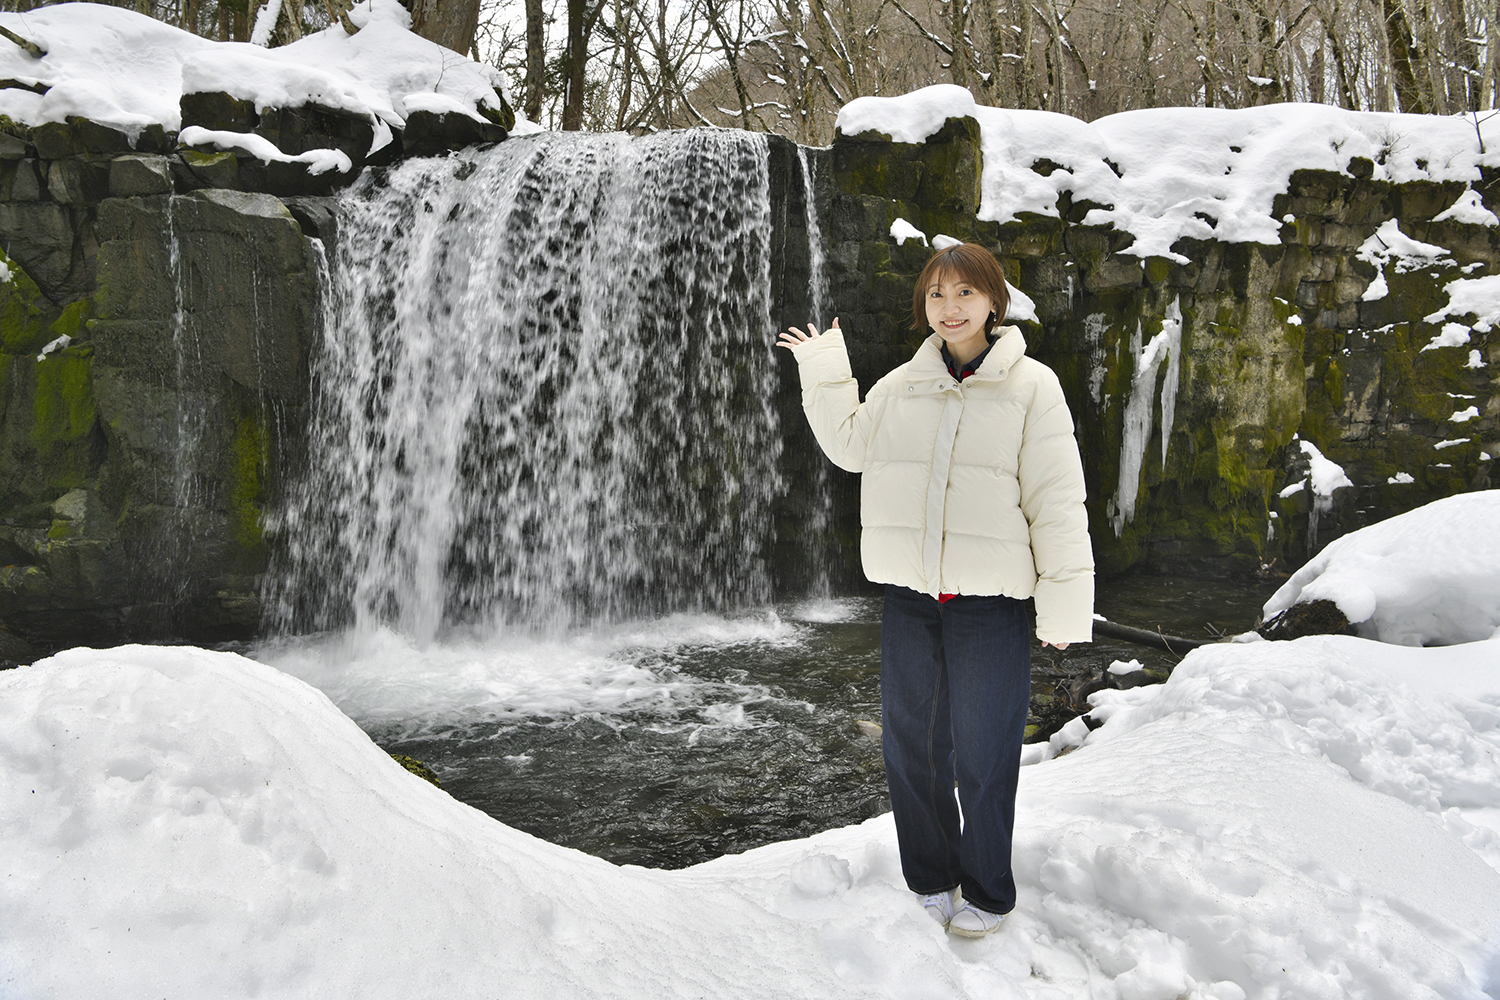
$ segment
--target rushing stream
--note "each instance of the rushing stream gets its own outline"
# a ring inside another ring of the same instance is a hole
[[[885,808],[878,723],[878,599],[826,599],[827,559],[816,540],[774,557],[774,510],[794,494],[804,539],[831,536],[826,474],[794,493],[784,478],[770,303],[771,221],[768,148],[763,135],[697,130],[643,138],[552,133],[367,174],[342,199],[322,340],[311,361],[316,400],[304,474],[269,526],[278,548],[267,595],[277,636],[252,653],[319,686],[385,748],[426,761],[453,795],[520,829],[622,863],[673,867],[862,820]],[[1162,580],[1104,590],[1100,610],[1127,623],[1198,636],[1207,623],[1234,632],[1251,626],[1264,591]],[[1032,705],[1059,726],[1113,659],[1171,660],[1103,643],[1036,657]],[[814,313],[823,307],[822,247],[811,246],[808,294]],[[778,565],[785,578],[812,581],[801,601],[773,594]],[[814,178],[804,155],[800,182],[810,194]],[[820,231],[807,196],[807,232]]]
[[[510,632],[420,648],[394,633],[288,640],[263,647],[254,654],[320,686],[383,747],[427,762],[452,794],[511,826],[619,863],[672,868],[860,821],[887,809],[878,733],[868,724],[879,721],[879,599],[852,598],[811,602],[734,615],[684,614],[582,630],[549,638]],[[1102,586],[1098,608],[1112,619],[1188,637],[1247,630],[1275,584],[1138,575]],[[1034,647],[1033,696],[1047,698],[1094,678],[1114,660],[1139,659],[1146,667],[1169,668],[1178,657],[1122,642],[1072,646],[1064,655]]]

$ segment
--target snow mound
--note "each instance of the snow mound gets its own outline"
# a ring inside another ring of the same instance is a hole
[[[1390,643],[1417,646],[1472,642],[1492,637],[1500,628],[1500,489],[1453,496],[1342,536],[1297,571],[1263,606],[1266,620],[1297,603],[1323,599],[1333,600],[1364,637]]]
[[[0,76],[50,87],[45,95],[17,89],[0,90],[0,112],[32,126],[77,115],[135,134],[154,122],[173,132],[181,126],[179,102],[183,93],[222,92],[254,102],[258,109],[315,103],[399,125],[412,110],[440,107],[483,120],[479,107],[499,108],[503,82],[500,72],[413,34],[409,13],[395,0],[361,0],[350,12],[350,21],[361,30],[350,36],[340,24],[271,50],[254,44],[209,41],[125,8],[89,3],[63,3],[23,13],[0,13],[0,25],[43,45],[47,55],[36,60],[11,43],[0,44]]]
[[[945,937],[903,886],[890,816],[672,873],[615,866],[511,830],[403,771],[312,686],[235,654],[157,647],[70,651],[0,677],[0,996],[490,996],[540,997],[909,998],[1206,1000],[1365,996],[1483,1000],[1500,982],[1500,832],[1500,775],[1500,641],[1424,651],[1335,636],[1294,641],[1207,647],[1189,655],[1166,685],[1095,694],[1094,716],[1105,721],[1075,754],[1022,769],[1015,860],[1020,903],[999,934],[980,943]]]
[[[153,996],[398,997],[494,995],[496,982],[511,996],[738,996],[855,996],[823,959],[816,933],[746,902],[728,885],[703,894],[686,891],[674,875],[619,867],[514,831],[405,772],[312,686],[229,652],[138,646],[105,651],[74,650],[0,676],[0,924],[0,995],[15,997]]]
[[[1374,181],[1480,181],[1480,165],[1500,166],[1500,144],[1488,144],[1489,154],[1481,154],[1472,123],[1463,118],[1349,111],[1324,105],[1284,103],[1244,109],[1182,108],[1145,109],[1106,116],[1090,123],[1052,112],[1003,109],[977,105],[968,90],[944,84],[893,98],[858,98],[842,108],[835,125],[847,137],[870,131],[885,133],[898,142],[920,143],[939,130],[947,117],[973,116],[982,131],[983,199],[977,218],[1006,224],[1029,212],[1058,218],[1060,195],[1096,206],[1082,219],[1085,225],[1112,225],[1137,237],[1126,253],[1187,261],[1170,247],[1181,238],[1277,244],[1284,221],[1271,215],[1275,196],[1287,192],[1291,173],[1302,168],[1346,173],[1352,159],[1368,160]],[[1479,218],[1471,205],[1463,219]]]

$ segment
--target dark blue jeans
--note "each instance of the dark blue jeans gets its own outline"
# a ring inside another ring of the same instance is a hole
[[[882,709],[884,757],[904,877],[912,891],[931,894],[961,886],[964,898],[983,910],[1006,914],[1015,907],[1016,885],[1010,864],[1020,754],[1030,696],[1030,626],[1025,602],[1005,597],[958,596],[945,603],[907,588],[887,585],[882,623]],[[962,820],[954,794],[956,781]]]

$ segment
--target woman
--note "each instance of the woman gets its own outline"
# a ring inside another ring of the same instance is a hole
[[[1071,417],[1057,378],[1047,366],[1027,357],[1020,329],[1000,325],[1010,298],[997,260],[983,247],[964,243],[934,253],[917,281],[913,299],[914,328],[933,331],[911,360],[880,379],[861,404],[837,318],[828,331],[790,329],[778,337],[799,362],[804,408],[820,446],[836,465],[861,474],[862,565],[869,580],[885,584],[881,679],[884,755],[904,877],[929,914],[954,934],[978,938],[994,931],[1017,901],[1010,857],[1019,757],[1029,702],[1030,641],[1026,599],[1035,599],[1037,638],[1058,649],[1092,638],[1093,574],[1082,470]]]

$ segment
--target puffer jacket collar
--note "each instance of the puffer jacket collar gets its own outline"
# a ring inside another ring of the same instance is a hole
[[[959,384],[951,375],[942,356],[942,337],[933,332],[920,347],[907,368],[908,383],[924,391],[939,392],[958,388]],[[1000,337],[993,345],[981,366],[967,380],[968,385],[980,381],[1000,381],[1006,378],[1014,365],[1026,352],[1025,338],[1017,326],[1005,326],[998,329]]]

